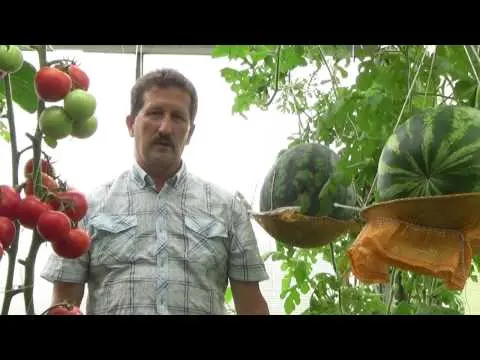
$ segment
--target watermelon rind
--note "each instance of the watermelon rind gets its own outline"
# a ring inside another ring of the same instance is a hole
[[[378,165],[376,194],[378,201],[386,201],[404,198],[433,196],[476,192],[480,191],[480,110],[466,106],[443,105],[436,108],[429,109],[412,116],[399,126],[389,138],[383,148]]]
[[[351,210],[335,207],[334,203],[351,206],[355,204],[355,194],[353,186],[346,186],[342,184],[335,184],[334,177],[339,156],[327,146],[317,143],[295,145],[280,152],[275,162],[265,177],[260,193],[260,211],[270,211],[284,207],[299,206],[301,214],[312,216],[329,216],[339,219],[350,219],[353,215]]]

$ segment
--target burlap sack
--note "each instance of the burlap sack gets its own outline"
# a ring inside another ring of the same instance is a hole
[[[431,275],[442,279],[448,288],[454,290],[462,290],[469,276],[473,254],[480,254],[480,193],[473,193],[397,200],[374,205],[361,212],[361,217],[367,222],[348,251],[353,274],[361,281],[367,283],[388,283],[388,267],[392,266],[422,274]]]
[[[350,232],[359,232],[362,228],[361,222],[340,220],[327,217],[315,217],[302,215],[297,207],[285,207],[274,210],[265,212],[251,212],[252,217],[276,240],[285,244],[301,248],[314,248],[329,244],[341,235]]]

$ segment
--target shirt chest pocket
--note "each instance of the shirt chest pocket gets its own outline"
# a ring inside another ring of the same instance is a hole
[[[209,267],[213,266],[223,268],[226,266],[228,255],[228,234],[226,226],[219,220],[211,218],[202,218],[195,221],[192,218],[188,217],[184,219],[187,232],[188,243],[186,256],[188,261],[194,266]]]
[[[135,241],[137,234],[137,221],[135,216],[124,216],[108,215],[100,214],[91,219],[90,224],[93,228],[94,232],[93,247],[92,246],[91,261],[92,265],[111,265],[131,262],[135,260]]]

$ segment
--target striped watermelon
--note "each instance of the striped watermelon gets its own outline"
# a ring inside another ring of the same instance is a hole
[[[330,148],[320,144],[301,144],[282,151],[267,175],[264,181],[260,194],[260,211],[267,211],[273,210],[281,207],[300,206],[302,213],[311,216],[328,216],[344,219],[354,216],[351,211],[334,207],[333,202],[353,206],[356,200],[353,188],[340,185],[326,187],[334,172],[338,157]],[[332,189],[330,191],[322,191],[324,187]]]
[[[474,108],[463,106],[442,106],[414,116],[398,127],[386,143],[379,158],[378,171],[377,196],[380,201],[385,201],[403,198],[476,192],[480,190],[480,111]]]

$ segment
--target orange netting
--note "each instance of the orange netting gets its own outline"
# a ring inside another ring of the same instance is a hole
[[[434,276],[442,279],[447,287],[454,290],[462,290],[469,276],[473,254],[480,254],[480,215],[477,215],[480,204],[479,193],[424,198],[406,199],[376,205],[365,210],[361,215],[368,221],[348,251],[353,274],[361,281],[368,283],[388,283],[388,267],[392,266],[422,274]]]

